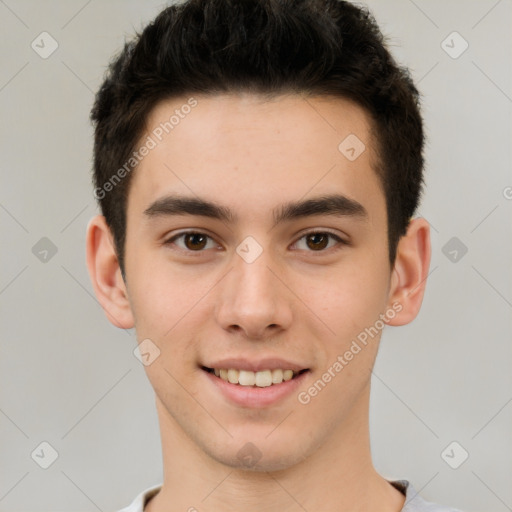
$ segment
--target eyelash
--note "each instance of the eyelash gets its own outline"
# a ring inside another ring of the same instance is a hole
[[[318,234],[327,235],[338,242],[338,246],[330,247],[316,251],[312,250],[308,250],[305,252],[318,253],[325,253],[331,251],[332,249],[336,250],[340,250],[342,245],[349,245],[349,243],[345,241],[337,235],[329,231],[323,230],[304,232],[301,237],[294,243],[294,245],[307,236]],[[172,237],[164,242],[164,245],[175,245],[174,241],[190,234],[205,236],[212,241],[213,237],[203,232],[190,230],[182,232]],[[179,247],[179,250],[193,255],[195,253],[199,255],[207,250],[205,249],[195,251],[188,249]]]

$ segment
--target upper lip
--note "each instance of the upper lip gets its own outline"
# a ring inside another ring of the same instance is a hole
[[[215,369],[235,369],[255,372],[267,370],[282,369],[284,370],[289,369],[298,372],[308,368],[304,365],[299,364],[279,358],[266,358],[258,360],[250,360],[243,358],[228,358],[209,363],[203,366]]]

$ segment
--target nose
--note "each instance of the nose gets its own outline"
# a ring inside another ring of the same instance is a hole
[[[219,299],[216,310],[217,322],[225,329],[232,332],[238,331],[244,334],[247,338],[256,340],[266,338],[290,327],[293,315],[290,293],[280,280],[276,278],[276,274],[280,275],[268,252],[264,251],[255,261],[248,263],[236,253],[234,257],[233,268],[222,281]]]

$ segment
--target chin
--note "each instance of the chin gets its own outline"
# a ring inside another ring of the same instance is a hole
[[[212,446],[208,444],[202,448],[208,456],[220,463],[233,469],[255,472],[273,472],[285,470],[296,465],[305,459],[308,455],[304,451],[304,442],[293,435],[280,436],[275,433],[268,436],[269,432],[267,429],[264,434],[252,437],[248,435],[238,436],[234,439],[230,440],[228,445],[224,446],[220,445]],[[312,445],[310,451],[315,450]]]
[[[216,458],[217,461],[233,469],[243,471],[248,471],[254,473],[264,473],[282,471],[287,469],[297,464],[300,460],[297,453],[289,454],[278,454],[274,453],[265,455],[261,450],[260,454],[253,458],[250,454],[240,457],[238,452],[229,455],[223,454]]]

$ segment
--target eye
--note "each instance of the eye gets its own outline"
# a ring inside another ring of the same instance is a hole
[[[339,245],[349,245],[338,236],[333,233],[329,232],[321,231],[312,231],[302,236],[295,244],[296,245],[300,244],[301,241],[305,240],[305,246],[298,248],[301,249],[309,250],[309,252],[321,252],[331,248],[337,244],[334,243],[329,245],[330,241],[334,240]]]
[[[337,245],[347,245],[349,244],[335,234],[327,231],[313,231],[303,235],[294,245],[299,249],[311,252],[323,252]],[[202,252],[206,249],[216,248],[217,246],[212,237],[204,233],[196,231],[187,231],[175,235],[165,242],[165,245],[175,245],[185,252]],[[303,243],[301,248],[301,241]]]
[[[216,245],[210,236],[200,232],[190,231],[184,232],[174,236],[165,242],[165,245],[176,245],[182,250],[190,252],[201,252],[205,249],[214,248]],[[179,239],[183,243],[176,243]],[[209,241],[211,245],[208,245]]]

